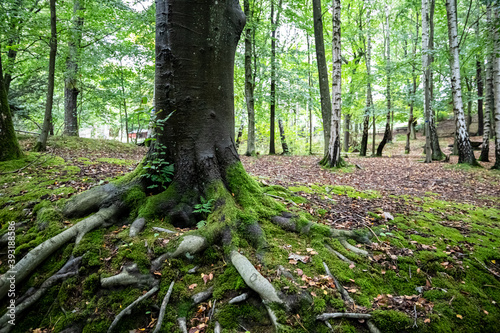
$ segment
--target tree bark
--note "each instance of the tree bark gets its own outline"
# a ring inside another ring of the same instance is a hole
[[[478,100],[478,127],[477,136],[482,136],[484,132],[484,116],[483,105],[484,89],[482,71],[483,61],[481,52],[478,52],[476,56],[476,81]],[[480,20],[478,16],[478,21],[476,25],[476,32],[477,40],[479,40],[479,36],[480,32],[479,27],[479,22]]]
[[[244,10],[247,20],[247,24],[245,28],[245,96],[248,118],[248,129],[247,150],[245,154],[247,156],[251,156],[255,154],[255,119],[254,96],[254,78],[252,74],[252,29],[255,29],[251,24],[252,12],[250,9],[250,0],[244,0]]]
[[[286,155],[290,153],[289,152],[288,146],[286,142],[285,132],[283,123],[282,119],[279,119],[278,123],[279,127],[281,142],[282,146],[282,150],[283,150],[282,154]]]
[[[360,156],[366,156],[367,151],[368,139],[368,133],[370,113],[372,109],[372,103],[371,80],[371,44],[370,21],[371,13],[370,2],[367,0],[365,1],[367,12],[367,22],[366,37],[367,43],[365,56],[365,60],[367,72],[367,86],[366,107],[365,114],[363,120],[363,130],[361,144],[360,152]],[[375,131],[375,127],[373,127],[373,131]]]
[[[50,8],[51,20],[50,18],[51,26],[50,53],[49,56],[49,69],[48,82],[47,97],[45,111],[44,121],[42,131],[34,148],[35,151],[45,151],[48,136],[51,125],[52,111],[53,101],[54,87],[55,67],[55,63],[57,51],[56,8],[56,0],[50,0]]]
[[[493,84],[493,57],[494,57],[492,41],[494,40],[494,35],[493,26],[491,18],[492,13],[492,7],[490,3],[487,7],[487,18],[488,34],[490,42],[487,48],[486,82],[485,100],[484,125],[483,138],[481,154],[479,159],[484,162],[489,162],[489,154],[490,124],[490,120],[491,116],[494,112],[494,100],[493,95],[494,91]]]
[[[318,70],[322,118],[323,122],[324,146],[324,155],[328,154],[328,147],[330,140],[331,125],[332,105],[329,88],[328,72],[326,62],[325,49],[324,45],[322,13],[321,0],[312,0],[313,8],[314,26],[315,46]]]
[[[3,72],[1,52],[0,53],[0,146],[2,147],[0,150],[0,161],[2,161],[19,158],[23,155],[17,139],[16,133],[15,132],[6,89],[5,88],[4,76]]]
[[[386,13],[386,60],[386,66],[387,84],[386,93],[387,107],[386,124],[383,138],[378,147],[376,155],[381,157],[385,144],[391,141],[392,134],[391,131],[391,69],[390,40],[390,36],[389,13],[389,9],[387,5],[385,9]]]
[[[79,91],[77,77],[80,48],[82,36],[82,30],[84,22],[84,19],[81,13],[82,10],[80,0],[74,0],[73,5],[73,11],[72,26],[70,30],[70,35],[68,43],[68,56],[66,60],[66,67],[65,88],[64,92],[65,110],[64,135],[71,136],[78,136],[78,123],[77,104]]]
[[[348,152],[349,148],[350,134],[351,118],[351,114],[345,113],[344,114],[344,139],[343,146],[344,152]]]
[[[203,194],[214,181],[227,181],[226,176],[229,167],[240,161],[234,145],[234,95],[233,90],[234,62],[236,47],[245,23],[245,18],[237,0],[219,1],[215,6],[212,0],[158,0],[156,7],[156,45],[155,102],[159,121],[163,123],[163,129],[159,127],[157,141],[151,146],[149,156],[153,156],[150,152],[165,152],[165,159],[176,166],[172,182],[178,191],[188,191]],[[187,221],[180,215],[179,225]]]
[[[332,43],[332,96],[333,106],[331,118],[330,135],[328,147],[328,153],[326,154],[324,163],[329,167],[341,167],[343,164],[340,154],[341,147],[340,142],[341,101],[341,71],[342,67],[341,52],[341,4],[340,0],[333,0],[332,31],[333,38]]]
[[[463,107],[461,85],[459,52],[458,45],[456,9],[455,4],[453,0],[447,0],[446,3],[448,27],[449,43],[451,59],[450,61],[451,71],[451,81],[453,100],[453,107],[455,116],[456,132],[455,131],[459,155],[458,163],[465,163],[473,165],[476,163],[475,159],[466,128]]]

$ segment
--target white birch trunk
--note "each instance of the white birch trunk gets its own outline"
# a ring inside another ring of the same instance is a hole
[[[458,148],[459,158],[458,163],[476,164],[475,159],[467,131],[464,113],[461,86],[460,65],[458,41],[457,20],[455,2],[452,0],[447,0],[446,3],[448,26],[449,44],[451,56],[450,64],[451,68],[451,82],[453,101],[453,108],[455,117],[456,131],[456,139]]]

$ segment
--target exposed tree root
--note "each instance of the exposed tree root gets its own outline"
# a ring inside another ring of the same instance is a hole
[[[248,300],[248,293],[244,293],[231,299],[228,303],[229,304],[235,304],[246,300],[247,298]]]
[[[122,271],[118,274],[110,277],[101,278],[100,282],[102,287],[107,288],[115,287],[120,286],[137,285],[142,286],[152,286],[156,281],[151,275],[147,274],[140,274],[136,263],[128,266],[123,267]]]
[[[331,273],[328,267],[324,261],[323,265],[328,276],[332,278],[334,281],[335,287],[338,289],[341,294],[342,298],[347,304],[350,309],[354,308],[355,304],[354,300],[353,300],[345,289]]]
[[[177,248],[173,253],[166,253],[157,258],[152,261],[151,270],[152,272],[158,270],[162,265],[166,259],[170,258],[174,258],[178,257],[187,253],[192,254],[198,253],[205,249],[208,245],[207,241],[204,237],[193,235],[186,235],[183,239]]]
[[[188,333],[186,325],[186,318],[182,317],[181,317],[177,319],[178,324],[180,329],[183,333]]]
[[[237,252],[238,251],[233,250],[230,255],[231,261],[249,288],[257,292],[266,305],[267,304],[275,302],[278,303],[284,303],[279,297],[275,289],[270,282],[259,273],[248,259],[244,256]]]
[[[108,329],[107,333],[111,333],[122,318],[126,315],[130,315],[133,308],[139,303],[145,299],[149,298],[151,296],[156,293],[159,289],[158,285],[156,285],[150,290],[145,294],[141,296],[138,298],[117,315]]]
[[[338,240],[340,241],[340,242],[345,248],[358,255],[366,257],[369,255],[368,252],[362,249],[356,247],[347,242],[347,240],[343,238],[342,238]]]
[[[157,333],[160,332],[163,321],[165,315],[166,307],[167,306],[173,289],[174,283],[176,281],[172,281],[166,294],[162,302],[158,319],[156,326],[153,332],[153,333]]]
[[[21,314],[38,300],[42,297],[44,293],[60,280],[64,280],[69,277],[78,274],[78,267],[81,261],[82,257],[75,258],[71,257],[65,265],[56,273],[43,282],[39,289],[31,291],[28,295],[24,295],[23,299],[15,308],[15,315],[18,319]],[[8,324],[8,322],[10,319],[8,315],[9,311],[0,318],[0,332],[5,333],[9,332],[16,326]]]
[[[381,333],[381,332],[375,325],[372,320],[368,320],[367,323],[368,328],[371,333]]]
[[[221,333],[222,329],[218,321],[215,322],[214,333]]]
[[[281,324],[279,324],[277,317],[273,310],[270,308],[268,304],[265,304],[267,311],[275,329],[275,332],[279,332],[281,329]]]
[[[191,297],[193,301],[194,304],[198,304],[205,301],[212,296],[213,290],[215,288],[211,287],[206,290],[196,294]]]
[[[333,253],[340,259],[345,262],[350,264],[354,264],[354,262],[347,258],[343,255],[337,251],[336,251],[333,249],[327,244],[325,244],[325,246],[329,251]]]
[[[316,319],[318,320],[325,321],[330,319],[341,318],[362,319],[367,319],[371,318],[371,314],[355,313],[324,313],[322,314],[317,316]]]
[[[134,237],[138,235],[143,229],[145,225],[145,221],[146,222],[144,218],[137,218],[131,225],[129,231],[129,235],[130,237]]]
[[[0,279],[0,299],[3,299],[8,292],[10,283],[8,280],[15,276],[15,280],[18,284],[23,280],[50,255],[76,236],[76,244],[80,241],[86,233],[96,228],[105,224],[105,222],[118,215],[121,209],[120,204],[116,203],[107,208],[103,208],[93,215],[79,222],[66,230],[42,243],[36,247],[27,254],[21,260],[17,262],[15,266],[5,273]]]

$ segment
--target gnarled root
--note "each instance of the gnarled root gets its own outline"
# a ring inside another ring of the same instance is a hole
[[[108,329],[107,333],[111,333],[119,322],[125,315],[129,315],[134,307],[143,300],[148,298],[157,292],[159,289],[158,285],[156,285],[150,290],[145,294],[141,296],[138,298],[117,315]]]
[[[178,257],[187,253],[192,254],[198,253],[205,249],[208,245],[207,241],[204,237],[193,235],[186,235],[183,239],[177,248],[173,253],[166,253],[152,261],[151,270],[152,272],[158,270],[162,265],[166,259],[170,258],[174,258]]]
[[[347,304],[349,308],[354,308],[355,303],[348,293],[338,281],[331,273],[328,267],[324,261],[323,265],[328,276],[332,278],[334,281],[335,286],[339,291],[341,294],[342,298]]]
[[[76,237],[76,244],[80,241],[86,233],[102,225],[108,220],[116,216],[120,213],[120,204],[116,203],[107,208],[103,208],[93,215],[79,222],[66,230],[42,243],[33,249],[0,278],[0,299],[3,299],[9,290],[10,281],[15,279],[16,283],[20,283],[24,279],[40,264],[49,256],[69,241]]]
[[[180,329],[183,333],[188,333],[186,325],[186,319],[185,317],[181,317],[177,319],[178,324]]]
[[[77,274],[79,265],[81,261],[82,257],[75,258],[71,257],[68,261],[57,273],[53,275],[43,282],[39,289],[30,293],[31,294],[24,295],[23,299],[15,308],[15,314],[18,319],[23,311],[24,311],[36,302],[49,289],[60,280],[64,280],[69,277]],[[5,333],[10,332],[15,326],[8,324],[10,317],[8,316],[9,312],[6,312],[0,319],[0,327],[2,327],[0,332]]]

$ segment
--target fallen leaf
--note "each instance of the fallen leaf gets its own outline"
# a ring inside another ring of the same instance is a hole
[[[355,266],[354,262],[353,264],[352,262],[349,266],[350,269],[353,269]]]
[[[188,288],[191,290],[192,290],[197,287],[197,286],[196,282],[195,284],[191,284]]]
[[[460,319],[463,319],[462,315],[457,314],[456,317]]]
[[[430,323],[431,322],[430,318],[426,318],[424,321],[424,323]]]

